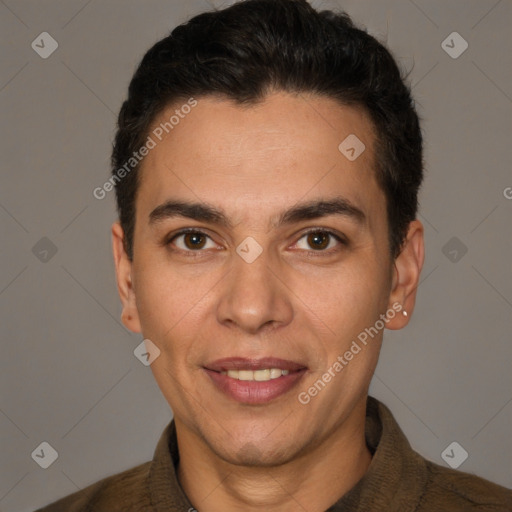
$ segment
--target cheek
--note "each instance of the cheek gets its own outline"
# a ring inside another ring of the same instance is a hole
[[[310,310],[312,315],[316,315],[330,330],[341,335],[354,334],[354,330],[367,327],[369,322],[374,323],[376,318],[386,309],[388,293],[388,279],[383,268],[372,258],[355,255],[336,268],[328,271],[324,268],[317,268],[305,273],[296,281],[295,288],[298,297],[303,301],[305,308]]]
[[[160,345],[172,346],[174,350],[179,350],[181,345],[186,346],[186,339],[195,335],[195,330],[199,330],[200,321],[195,321],[201,314],[207,299],[207,290],[213,286],[201,279],[192,279],[186,278],[176,270],[167,265],[149,265],[144,266],[146,270],[137,274],[136,299],[137,308],[142,328],[143,335]],[[173,343],[169,344],[170,339]]]

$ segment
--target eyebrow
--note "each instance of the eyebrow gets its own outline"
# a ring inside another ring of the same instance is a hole
[[[295,205],[288,210],[280,214],[276,221],[272,222],[273,228],[332,215],[345,217],[361,225],[365,223],[367,219],[364,211],[352,204],[348,199],[341,197],[325,200],[316,200]],[[177,200],[168,200],[151,211],[149,215],[149,224],[152,225],[171,218],[182,217],[208,223],[217,224],[229,229],[233,228],[233,224],[223,210],[206,203],[192,202]]]

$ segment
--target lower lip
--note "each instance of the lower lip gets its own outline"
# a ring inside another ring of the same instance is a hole
[[[265,404],[290,391],[299,381],[305,373],[305,369],[292,372],[286,375],[267,381],[244,381],[232,378],[220,373],[211,370],[205,369],[206,373],[210,378],[219,390],[238,402],[246,404]]]

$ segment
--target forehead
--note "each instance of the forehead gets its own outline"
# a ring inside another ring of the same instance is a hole
[[[167,200],[171,196],[218,205],[237,216],[234,221],[242,221],[253,209],[263,213],[263,207],[268,206],[268,213],[280,211],[283,204],[290,205],[302,200],[341,194],[363,209],[380,209],[385,202],[384,195],[376,183],[375,174],[373,125],[363,109],[341,105],[333,100],[313,95],[294,95],[286,93],[273,93],[260,103],[249,105],[239,105],[229,100],[210,97],[197,98],[197,105],[192,108],[180,108],[187,102],[174,104],[166,109],[155,119],[149,133],[155,144],[142,163],[137,210],[146,217],[155,206]]]

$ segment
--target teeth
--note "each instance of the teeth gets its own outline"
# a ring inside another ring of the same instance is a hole
[[[271,369],[270,372],[270,378],[275,379],[273,378],[277,378],[281,376],[282,372],[280,369]]]
[[[266,381],[270,380],[271,376],[271,370],[267,369],[262,369],[264,370],[258,370],[253,372],[252,371],[254,380],[259,381]],[[281,374],[281,372],[278,373]]]
[[[275,379],[289,374],[289,370],[283,370],[276,368],[269,369],[265,369],[253,371],[251,370],[235,370],[221,371],[221,374],[226,375],[231,378],[243,381],[267,381]]]
[[[247,381],[252,380],[254,379],[252,371],[251,371],[242,370],[238,371],[238,379],[241,380]]]

